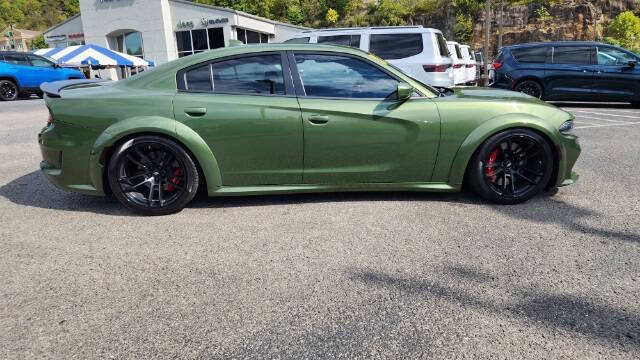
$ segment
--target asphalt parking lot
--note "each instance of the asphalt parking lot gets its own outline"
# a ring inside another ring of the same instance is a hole
[[[361,193],[199,199],[179,214],[166,217],[135,217],[114,200],[67,193],[53,188],[38,171],[40,156],[35,136],[48,117],[42,100],[30,99],[0,105],[0,358],[297,358],[489,358],[493,359],[592,358],[640,358],[640,110],[621,105],[556,104],[575,114],[583,152],[575,168],[582,176],[577,184],[517,206],[498,206],[485,203],[471,194]]]

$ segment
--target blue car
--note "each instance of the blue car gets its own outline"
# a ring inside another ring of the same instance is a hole
[[[28,96],[32,94],[43,96],[39,88],[42,83],[70,79],[81,79],[85,78],[84,74],[77,69],[60,67],[58,64],[44,57],[28,53],[2,51],[0,54],[0,100],[9,101],[15,100],[20,96]]]
[[[595,42],[565,42],[531,43],[504,47],[494,60],[491,86],[519,91],[544,100],[563,101],[585,101],[628,102],[640,106],[640,56],[619,47]]]

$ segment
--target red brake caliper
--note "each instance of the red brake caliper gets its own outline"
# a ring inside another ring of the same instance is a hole
[[[173,176],[170,180],[170,182],[167,186],[167,191],[172,191],[176,188],[175,187],[174,185],[178,185],[180,184],[180,180],[178,177],[183,175],[183,170],[179,168],[175,168],[177,169],[174,169]]]
[[[496,176],[495,178],[494,171],[495,163],[499,153],[499,149],[494,149],[496,150],[492,151],[488,158],[487,171],[486,175],[489,177],[492,182],[495,181]]]

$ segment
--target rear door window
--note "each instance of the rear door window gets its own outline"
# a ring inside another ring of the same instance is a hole
[[[402,59],[420,54],[423,50],[422,33],[417,33],[415,34],[374,34],[370,35],[370,42],[369,51],[374,54],[386,60]]]
[[[212,64],[213,74],[213,91],[227,93],[262,94],[285,95],[284,79],[281,62],[281,57],[278,53],[273,55],[266,55],[245,57],[215,62]]]
[[[5,54],[4,57],[6,63],[17,65],[30,66],[29,62],[25,56],[21,54]]]
[[[320,43],[328,44],[348,46],[359,48],[360,44],[360,35],[335,35],[333,36],[318,36],[317,43],[322,44]]]
[[[213,90],[212,86],[210,68],[210,63],[202,66],[189,70],[185,73],[185,77],[186,89],[192,91],[207,91],[209,92]]]
[[[592,47],[588,46],[558,46],[554,47],[553,56],[553,64],[578,64],[585,65],[592,64],[591,56],[592,52]]]
[[[514,57],[518,62],[523,63],[545,63],[550,61],[546,60],[550,57],[550,47],[539,47],[517,48],[511,51]]]

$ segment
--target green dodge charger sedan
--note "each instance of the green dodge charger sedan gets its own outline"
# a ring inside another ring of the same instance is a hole
[[[581,151],[576,136],[572,134],[573,115],[526,95],[510,91],[470,88],[436,89],[415,80],[374,55],[353,48],[303,44],[272,44],[223,48],[179,59],[120,82],[67,81],[42,84],[50,117],[38,137],[43,158],[41,168],[51,182],[60,188],[95,195],[113,194],[124,206],[143,214],[160,215],[181,211],[201,188],[211,196],[308,192],[400,190],[415,191],[459,191],[464,183],[487,200],[503,204],[523,202],[543,190],[573,183],[578,176],[571,170]]]

